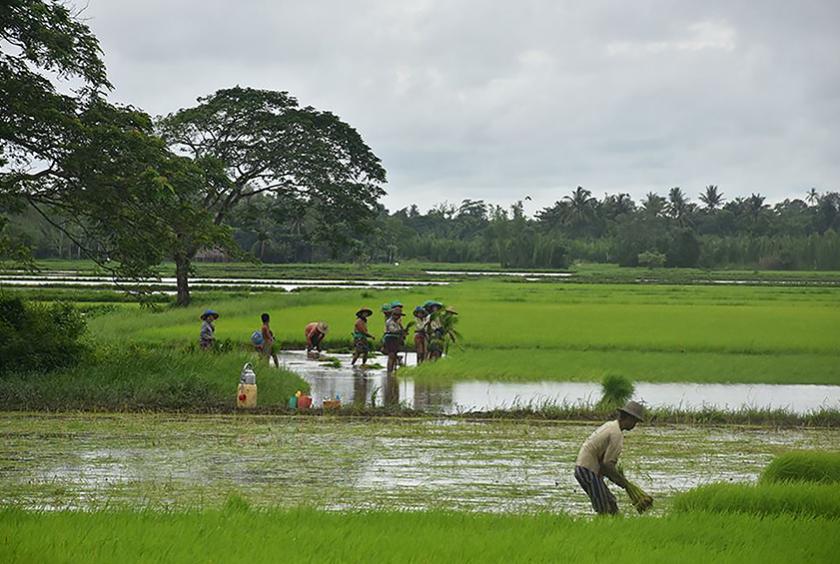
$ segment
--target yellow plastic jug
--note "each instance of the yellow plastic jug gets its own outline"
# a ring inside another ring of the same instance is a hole
[[[237,408],[255,408],[257,404],[257,384],[248,384],[240,383],[238,387],[237,396]]]

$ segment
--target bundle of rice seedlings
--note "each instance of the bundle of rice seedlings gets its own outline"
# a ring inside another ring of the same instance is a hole
[[[618,466],[618,472],[627,484],[625,490],[637,512],[641,514],[653,507],[653,497],[648,494],[639,486],[633,482],[627,479],[622,467]]]

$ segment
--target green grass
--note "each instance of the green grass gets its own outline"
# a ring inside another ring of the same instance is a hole
[[[840,452],[798,451],[780,454],[768,465],[761,475],[761,483],[796,482],[812,482],[830,484],[840,484]]]
[[[30,513],[12,509],[0,512],[0,558],[5,562],[243,562],[314,561],[329,562],[598,562],[613,560],[630,563],[687,562],[834,562],[839,547],[840,521],[823,519],[797,519],[786,515],[761,519],[746,515],[685,514],[659,518],[576,520],[556,514],[502,515],[440,512],[384,512],[332,513],[303,509],[287,511],[251,511],[246,504],[231,502],[226,510],[198,512],[75,512]]]
[[[634,381],[655,382],[808,384],[840,384],[840,358],[832,354],[798,354],[782,353],[748,354],[705,352],[668,352],[621,350],[575,350],[522,348],[514,350],[451,350],[450,355],[441,362],[425,364],[407,373],[418,381],[441,384],[468,379],[511,381],[565,380],[572,381],[600,381],[606,374],[620,374]]]
[[[784,514],[824,517],[840,520],[840,489],[834,485],[807,483],[780,483],[755,485],[718,483],[699,487],[680,494],[673,500],[672,511],[679,512],[746,513],[762,516]]]
[[[227,353],[223,354],[115,346],[97,351],[96,357],[73,368],[45,374],[12,374],[0,379],[0,409],[9,410],[202,410],[230,410],[234,405],[240,370],[245,362],[252,362],[257,374],[259,406],[285,406],[287,399],[298,390],[308,390],[308,385],[295,374],[282,370],[270,369],[253,355],[242,353]]]

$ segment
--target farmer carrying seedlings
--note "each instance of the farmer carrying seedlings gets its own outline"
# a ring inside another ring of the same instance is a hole
[[[219,318],[219,314],[213,310],[206,310],[200,317],[202,324],[199,339],[200,348],[203,350],[208,350],[212,349],[215,341],[215,330],[214,321]]]
[[[427,329],[429,318],[427,311],[423,306],[417,306],[414,310],[414,339],[417,364],[421,364],[426,358],[428,350],[428,338]]]
[[[308,354],[314,349],[320,353],[321,351],[321,344],[328,331],[328,325],[324,322],[318,321],[307,324],[305,328],[306,348]]]
[[[367,323],[367,318],[374,313],[371,309],[364,307],[356,311],[356,321],[354,327],[353,337],[354,341],[354,350],[351,362],[352,367],[361,355],[362,361],[362,366],[365,366],[368,358],[368,354],[371,348],[369,339],[375,338],[368,332]]]
[[[384,345],[385,351],[388,356],[387,367],[387,373],[392,374],[396,369],[398,362],[398,354],[403,342],[405,333],[400,319],[404,316],[401,307],[394,307],[391,312],[391,316],[386,320],[385,324]]]
[[[619,409],[617,419],[605,423],[592,433],[581,447],[576,462],[574,474],[577,481],[589,497],[596,514],[616,514],[618,510],[617,502],[604,481],[605,476],[621,488],[633,493],[639,488],[629,482],[618,467],[618,461],[623,445],[623,431],[633,429],[637,423],[644,421],[644,407],[636,401],[629,401]],[[645,510],[652,503],[652,499],[639,490],[644,497],[638,503],[646,503]],[[634,505],[639,509],[640,505],[634,500]]]

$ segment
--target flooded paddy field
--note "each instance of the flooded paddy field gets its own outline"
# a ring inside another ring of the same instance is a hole
[[[125,507],[218,507],[233,493],[257,507],[311,507],[330,510],[366,508],[383,509],[451,509],[493,512],[517,512],[539,510],[585,514],[591,511],[572,474],[575,457],[580,444],[598,423],[479,421],[428,418],[367,420],[332,417],[221,416],[120,414],[94,415],[0,414],[0,504],[42,509]],[[640,427],[626,435],[623,460],[629,474],[657,498],[656,513],[666,511],[671,495],[701,484],[718,481],[753,482],[775,453],[793,449],[837,449],[840,444],[840,430],[672,426]],[[617,495],[626,512],[629,506],[620,490]]]
[[[476,380],[454,381],[414,380],[409,372],[396,378],[388,377],[384,368],[385,357],[381,355],[373,357],[376,368],[363,369],[350,365],[351,355],[337,354],[330,356],[341,363],[335,366],[307,359],[305,351],[284,351],[279,354],[280,365],[297,374],[309,383],[314,403],[318,407],[324,399],[340,398],[346,403],[380,406],[403,406],[428,413],[451,414],[565,405],[570,406],[591,406],[597,403],[602,392],[600,384],[593,382],[538,381],[510,382]],[[734,411],[745,409],[778,409],[800,414],[822,409],[840,409],[840,385],[670,383],[666,382],[636,382],[634,396],[651,407],[695,411],[703,409]],[[402,357],[407,367],[416,366],[415,354],[406,352]]]

